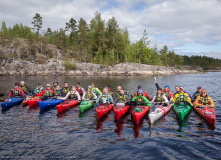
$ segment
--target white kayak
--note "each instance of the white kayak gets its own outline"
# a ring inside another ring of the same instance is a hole
[[[165,105],[156,105],[152,106],[156,109],[151,110],[153,109],[150,109],[149,115],[148,115],[150,123],[152,124],[159,119],[168,112],[169,112],[169,111],[171,108],[172,107],[170,103],[169,105],[163,106]]]

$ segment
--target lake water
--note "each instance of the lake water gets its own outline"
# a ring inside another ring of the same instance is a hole
[[[15,159],[113,159],[221,159],[221,117],[220,104],[221,97],[220,93],[221,87],[220,81],[221,77],[221,72],[211,72],[203,74],[175,75],[169,76],[158,76],[157,79],[160,86],[170,85],[173,94],[175,85],[183,85],[186,91],[188,91],[191,95],[196,91],[196,87],[200,85],[207,90],[208,94],[216,101],[215,105],[217,117],[215,126],[210,125],[193,111],[188,116],[184,122],[181,123],[172,109],[166,116],[159,120],[151,126],[148,122],[148,116],[145,117],[139,125],[136,126],[129,113],[120,121],[116,121],[112,111],[100,121],[97,121],[94,107],[83,114],[79,114],[78,106],[72,108],[61,114],[57,114],[56,107],[41,113],[38,107],[29,109],[29,107],[16,106],[0,113],[0,124],[1,128],[0,137],[0,158]],[[10,89],[13,88],[15,82],[25,81],[28,87],[34,88],[40,81],[44,86],[57,80],[62,85],[66,81],[71,85],[75,85],[79,80],[85,89],[92,81],[100,89],[107,85],[111,85],[113,92],[116,92],[116,86],[121,85],[131,94],[136,91],[137,85],[142,85],[144,90],[152,97],[156,94],[156,86],[155,88],[153,77],[0,77],[0,93],[8,94]],[[4,100],[7,96],[1,98]]]

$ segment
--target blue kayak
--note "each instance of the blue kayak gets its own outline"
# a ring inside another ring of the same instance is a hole
[[[24,98],[9,98],[5,100],[8,100],[6,101],[1,103],[2,109],[3,110],[7,109],[11,107],[22,103],[23,99]]]
[[[61,103],[63,101],[59,99],[49,99],[44,101],[40,101],[39,100],[38,105],[41,111],[51,107],[53,107]]]

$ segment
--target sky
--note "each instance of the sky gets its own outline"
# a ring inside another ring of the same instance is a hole
[[[51,28],[53,30],[57,30],[61,28],[65,28],[65,23],[70,21],[71,17],[78,21],[81,18],[85,19],[89,24],[92,18],[94,18],[94,13],[98,11],[106,22],[114,16],[117,21],[120,28],[127,28],[129,32],[131,42],[135,42],[142,38],[144,29],[146,29],[150,43],[150,47],[157,46],[158,49],[163,48],[164,44],[168,46],[169,50],[174,50],[177,54],[190,56],[195,55],[207,56],[221,59],[221,0],[16,0],[0,0],[0,22],[5,21],[7,26],[10,27],[17,23],[33,27],[31,23],[36,13],[39,13],[43,19],[43,29]]]

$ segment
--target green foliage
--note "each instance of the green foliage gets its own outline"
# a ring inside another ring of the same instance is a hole
[[[76,63],[72,62],[64,61],[64,64],[65,70],[76,70],[77,68],[77,67]]]
[[[127,28],[120,28],[117,21],[114,16],[106,22],[102,17],[100,12],[96,12],[89,24],[82,18],[78,21],[72,18],[66,23],[65,29],[61,28],[57,30],[53,31],[49,27],[43,35],[39,35],[39,32],[42,27],[42,17],[37,12],[35,15],[32,23],[36,32],[32,31],[31,27],[24,26],[21,24],[16,24],[12,27],[8,28],[3,20],[0,33],[2,47],[7,46],[8,41],[4,41],[4,39],[9,39],[9,41],[15,41],[21,38],[28,40],[29,44],[29,50],[26,49],[22,56],[23,57],[31,57],[36,56],[36,53],[40,53],[46,58],[52,58],[57,56],[52,50],[47,48],[47,44],[51,44],[56,45],[58,49],[60,49],[63,57],[61,58],[66,60],[75,59],[81,62],[85,62],[96,63],[106,65],[112,65],[125,62],[139,63],[151,65],[166,66],[175,67],[180,69],[182,65],[200,66],[204,69],[210,69],[210,67],[221,67],[221,60],[203,56],[190,56],[192,57],[178,55],[174,51],[170,51],[166,45],[160,50],[157,46],[151,47],[149,46],[150,42],[148,38],[147,30],[145,29],[141,38],[134,43],[130,42],[129,34]],[[77,67],[69,62],[65,62],[67,69],[73,68]],[[20,46],[19,42],[15,45]],[[16,52],[14,56],[18,56]]]

